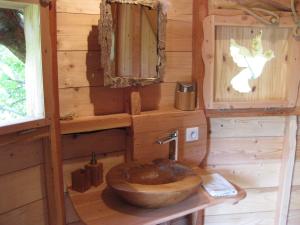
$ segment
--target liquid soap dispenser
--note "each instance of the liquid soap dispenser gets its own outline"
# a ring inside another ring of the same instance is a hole
[[[96,187],[100,185],[103,181],[103,165],[102,163],[98,163],[96,157],[96,153],[94,152],[92,152],[92,157],[90,163],[85,166],[85,168],[88,172],[89,171],[91,179],[91,184]]]

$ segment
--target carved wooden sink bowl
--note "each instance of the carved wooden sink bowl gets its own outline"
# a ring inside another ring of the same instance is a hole
[[[106,178],[108,186],[113,189],[115,193],[127,202],[136,206],[147,208],[159,208],[175,204],[185,199],[194,193],[196,193],[202,181],[200,177],[189,167],[179,163],[172,162],[168,160],[156,160],[151,164],[140,164],[135,162],[122,164],[115,167],[110,170],[107,175]]]

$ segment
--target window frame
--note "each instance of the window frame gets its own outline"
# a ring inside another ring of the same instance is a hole
[[[21,8],[25,10],[33,4],[37,5],[39,9],[40,17],[40,29],[41,51],[42,72],[41,76],[43,85],[44,101],[44,118],[17,123],[3,126],[0,127],[0,135],[38,128],[49,126],[51,124],[52,106],[54,103],[52,97],[52,88],[51,90],[53,80],[52,79],[53,68],[52,67],[52,51],[50,30],[49,10],[48,8],[41,5],[39,0],[0,0],[1,8],[19,9]]]

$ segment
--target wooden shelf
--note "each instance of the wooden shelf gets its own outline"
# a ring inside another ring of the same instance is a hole
[[[180,203],[173,206],[157,209],[144,209],[135,207],[128,204],[119,199],[116,195],[106,188],[106,184],[102,184],[99,188],[94,188],[83,194],[70,190],[69,191],[69,195],[74,206],[82,222],[88,225],[114,225],[122,223],[122,224],[131,225],[141,224],[146,225],[154,225],[166,222],[183,216],[188,215],[211,206],[224,203],[236,203],[246,197],[246,192],[240,188],[236,186],[238,192],[237,196],[230,198],[212,198],[201,188],[199,188],[199,192]],[[203,170],[197,168],[197,172],[201,175],[207,173]]]
[[[61,121],[61,134],[67,134],[76,133],[89,132],[103,130],[117,128],[130,127],[131,125],[131,117],[130,115],[126,113],[121,113],[123,114],[115,114],[99,116],[84,117],[67,121]]]
[[[243,109],[223,110],[215,110],[217,109],[210,110],[206,110],[205,113],[208,118],[230,117],[246,117],[265,116],[283,116],[296,115],[300,115],[300,107],[295,107],[297,108],[286,109],[288,108],[281,108],[261,109]]]

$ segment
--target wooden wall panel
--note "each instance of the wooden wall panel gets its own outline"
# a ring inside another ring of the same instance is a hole
[[[47,221],[48,221],[47,216],[47,206],[45,198],[28,204],[24,206],[11,211],[7,213],[3,214],[0,215],[0,224],[3,225],[49,225]]]
[[[187,52],[187,51],[191,52],[192,50],[192,13],[188,14],[190,15],[181,15],[176,18],[172,19],[169,19],[167,24],[166,37],[167,40],[166,45],[166,49],[167,51],[178,52],[182,51]]]
[[[274,224],[274,220],[275,214],[274,212],[255,212],[255,213],[235,214],[230,215],[214,216],[207,216],[205,219],[205,225],[247,225],[270,225]]]
[[[169,146],[168,144],[164,145],[159,145],[155,142],[160,138],[166,137],[172,132],[177,129],[179,129],[179,159],[184,160],[199,165],[206,154],[206,144],[207,140],[206,133],[207,126],[205,117],[202,111],[190,112],[184,112],[177,110],[179,111],[171,111],[152,113],[146,113],[139,115],[133,117],[133,127],[134,131],[133,138],[133,159],[141,161],[150,161],[159,158],[168,158]],[[185,129],[189,127],[199,127],[200,136],[199,141],[188,143],[185,142]]]
[[[124,108],[121,107],[124,94],[119,91],[110,91],[102,88],[103,84],[103,76],[100,64],[100,47],[97,41],[98,32],[97,27],[100,9],[99,11],[100,0],[91,0],[87,4],[83,4],[80,0],[71,1],[67,0],[58,0],[57,5],[57,32],[60,96],[61,116],[72,114],[79,116],[100,115],[120,112],[124,112]],[[144,111],[155,110],[165,108],[174,108],[175,81],[191,81],[192,73],[191,75],[192,65],[191,56],[192,46],[192,0],[182,0],[178,1],[172,0],[168,15],[166,50],[167,50],[167,59],[165,81],[173,84],[164,84],[141,88],[142,102]],[[108,95],[113,99],[114,104],[109,104],[110,100],[106,100]]]
[[[58,70],[60,71],[59,82],[59,88],[77,87],[98,86],[103,86],[103,82],[104,80],[103,75],[103,71],[101,67],[99,59],[100,59],[100,51],[63,51],[58,53]]]
[[[290,205],[289,216],[288,225],[295,225],[299,224],[300,218],[300,134],[299,130],[300,126],[300,121],[298,116],[298,126],[297,143],[296,160],[294,168],[293,183],[291,195]]]
[[[42,199],[45,195],[44,182],[44,168],[41,166],[37,166],[31,168],[8,174],[0,176],[0,191],[1,195],[0,208],[0,214],[2,214],[12,210],[16,208],[21,207],[31,202]]]
[[[275,213],[277,202],[277,198],[283,146],[283,138],[285,126],[285,117],[252,117],[250,118],[218,118],[210,119],[210,129],[209,150],[206,163],[209,170],[216,170],[230,180],[245,188],[247,192],[247,197],[238,204],[233,206],[229,205],[217,206],[206,210],[205,225],[241,224],[270,225],[275,223]]]
[[[210,128],[211,138],[221,137],[225,138],[234,137],[260,137],[258,136],[267,137],[282,137],[284,132],[285,121],[285,117],[253,117],[249,118],[214,118],[209,121],[211,121]]]
[[[283,141],[283,137],[242,137],[238,138],[214,138],[209,140],[209,144],[210,150],[207,160],[207,164],[224,164],[228,165],[233,164],[234,166],[237,162],[240,163],[258,163],[278,161],[281,157]],[[226,145],[223,144],[226,143]]]
[[[165,69],[165,73],[163,78],[165,83],[166,82],[170,82],[185,81],[187,82],[192,81],[192,76],[191,78],[192,70],[191,66],[192,60],[192,56],[191,52],[167,52],[167,58],[168,62]]]
[[[60,112],[61,116],[72,115],[76,117],[81,117],[88,116],[109,114],[120,113],[124,112],[123,95],[123,89],[112,89],[104,87],[84,87],[82,88],[69,88],[60,90]]]
[[[43,163],[43,144],[41,140],[38,140],[31,143],[25,143],[27,144],[21,143],[13,144],[5,146],[2,146],[0,152],[0,176],[5,174],[10,173],[27,168],[35,166],[37,166]]]
[[[83,134],[78,134],[62,135],[62,144],[63,158],[64,160],[83,157],[89,157],[93,151],[97,154],[104,154],[116,152],[125,151],[126,147],[126,131],[123,129],[117,129],[113,130],[109,130],[98,132]]]
[[[275,188],[263,188],[258,189],[247,189],[247,197],[239,203],[235,205],[220,205],[206,209],[206,215],[224,215],[239,214],[248,213],[267,212],[271,212],[275,211],[276,207],[277,197],[277,189]]]
[[[37,140],[30,142],[20,142],[0,147],[0,190],[1,194],[0,201],[0,224],[7,225],[31,225],[35,224],[44,225],[48,225],[48,220],[47,215],[48,211],[46,206],[47,202],[45,198],[45,184],[44,161],[44,157],[43,140]]]
[[[300,210],[300,186],[293,186],[292,191],[290,202],[290,209],[293,210]]]
[[[175,93],[176,85],[175,83],[163,83],[161,84],[153,85],[144,87],[140,89],[141,101],[142,112],[143,111],[147,111],[163,109],[170,109],[174,108],[174,97]]]
[[[103,86],[103,72],[100,65],[99,59],[100,55],[100,51],[63,51],[58,53],[58,64],[60,73],[59,80],[59,84],[60,88],[80,87],[97,86]],[[166,70],[164,76],[164,82],[191,81],[191,52],[167,52],[167,56],[168,62],[166,66]]]
[[[232,182],[237,183],[243,188],[260,188],[273,187],[277,187],[279,182],[279,178],[277,175],[280,171],[281,162],[275,163],[262,163],[240,164],[239,163],[228,165],[217,165],[219,164],[208,166],[207,169],[213,171],[217,171]]]
[[[100,4],[100,0],[90,0],[84,4],[83,5],[81,0],[58,0],[57,5],[57,12],[77,13],[90,14],[96,14],[96,15],[100,13],[100,8],[99,10]]]
[[[81,14],[57,13],[57,47],[58,51],[83,50],[100,50],[100,47],[98,43],[98,21],[100,17],[100,12],[99,15]]]
[[[65,160],[64,163],[63,168],[64,182],[64,186],[66,192],[67,188],[71,186],[71,172],[84,167],[90,161],[90,157],[84,157],[86,158],[81,158],[69,160]],[[103,163],[104,173],[104,177],[106,174],[112,167],[117,165],[125,161],[124,151],[119,153],[111,154],[107,155],[97,156],[98,161],[102,163]]]
[[[300,210],[290,210],[289,215],[288,225],[298,225],[300,220]]]

